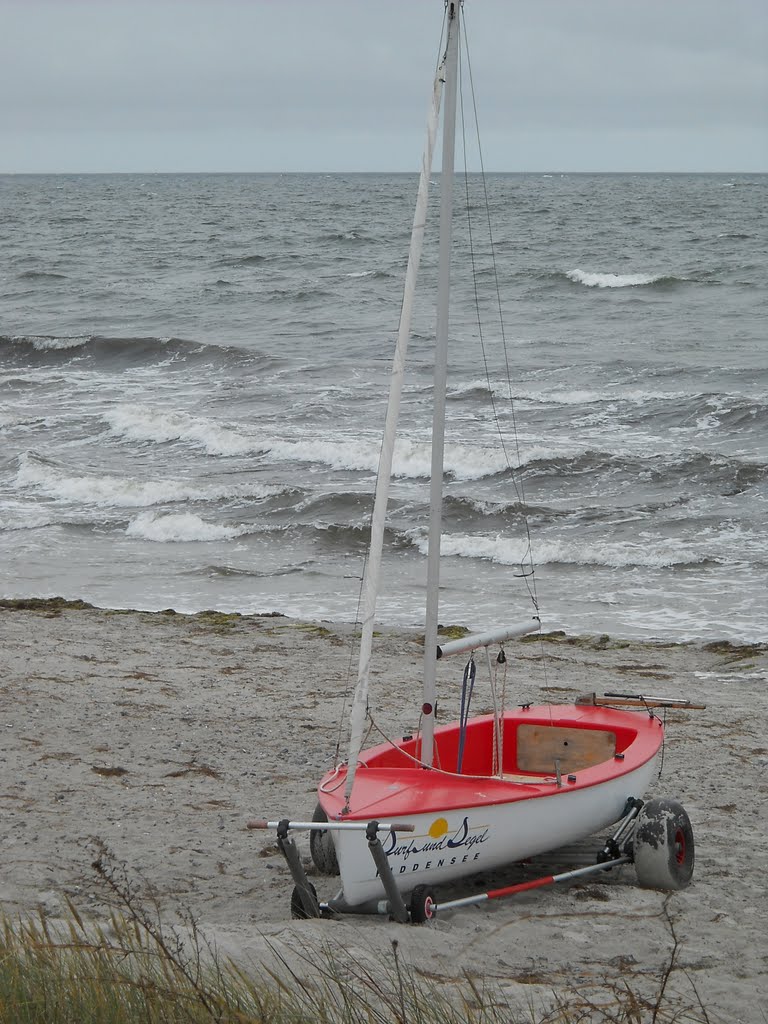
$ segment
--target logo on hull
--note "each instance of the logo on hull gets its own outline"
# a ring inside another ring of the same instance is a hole
[[[399,841],[395,833],[390,833],[383,845],[384,852],[392,860],[400,863],[392,863],[392,869],[397,874],[418,871],[427,871],[476,861],[480,858],[482,845],[490,839],[489,828],[485,825],[471,828],[466,815],[457,829],[451,833],[448,821],[440,816],[430,826],[426,834],[422,836],[411,837],[405,841]]]

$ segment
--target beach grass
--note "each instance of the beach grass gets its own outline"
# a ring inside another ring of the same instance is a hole
[[[671,981],[679,972],[679,945],[670,918],[670,956],[650,995],[640,996],[631,977],[596,994],[575,986],[546,1000],[513,1006],[498,979],[484,980],[465,973],[449,984],[428,978],[401,957],[397,938],[383,961],[367,962],[329,941],[320,948],[281,950],[273,946],[270,964],[242,966],[220,953],[187,915],[179,925],[167,926],[153,901],[142,902],[123,868],[101,844],[93,864],[112,907],[107,919],[85,920],[71,901],[63,917],[53,922],[43,915],[14,921],[6,916],[0,926],[0,1020],[22,1024],[193,1024],[215,1021],[219,1024],[467,1024],[666,1024],[715,1024],[698,998],[685,1004],[672,991]]]
[[[17,1024],[189,1024],[215,1021],[221,1024],[452,1024],[620,1024],[712,1021],[701,1004],[687,1006],[666,995],[662,977],[656,999],[641,998],[629,983],[593,999],[576,988],[566,997],[559,995],[549,1007],[511,1008],[498,984],[466,977],[463,984],[447,986],[426,980],[400,960],[395,940],[389,960],[373,969],[329,944],[318,957],[296,951],[289,958],[275,954],[274,966],[245,969],[217,953],[195,930],[183,933],[160,927],[160,934],[149,933],[134,918],[113,914],[107,924],[85,924],[72,906],[66,919],[53,926],[43,917],[14,922],[4,919],[0,941],[0,1019]]]

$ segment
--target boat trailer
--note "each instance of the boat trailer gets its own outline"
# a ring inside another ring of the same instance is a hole
[[[674,801],[658,799],[645,804],[641,799],[629,798],[617,826],[599,851],[594,864],[455,899],[438,902],[431,887],[421,884],[412,891],[408,904],[398,888],[380,839],[379,833],[413,832],[415,826],[402,822],[365,822],[292,821],[288,818],[277,821],[257,820],[248,823],[247,829],[277,829],[277,845],[287,864],[295,883],[290,904],[293,918],[329,917],[344,913],[384,915],[397,922],[419,924],[434,920],[438,913],[512,896],[531,890],[604,872],[627,863],[635,863],[641,885],[678,889],[687,885],[693,871],[693,837],[688,818],[681,806]],[[292,832],[350,830],[365,832],[368,847],[387,897],[352,906],[346,903],[342,893],[326,902],[319,902],[314,886],[308,878]],[[649,818],[651,827],[650,845],[657,854],[650,859],[656,863],[660,846],[672,869],[659,873],[658,862],[650,872],[638,864],[637,852],[644,848],[642,830],[649,827]],[[666,826],[671,819],[673,828],[665,827],[666,841],[660,845],[658,825],[663,821]],[[645,820],[638,825],[638,818],[645,807]]]

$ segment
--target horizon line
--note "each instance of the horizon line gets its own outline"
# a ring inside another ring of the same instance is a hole
[[[400,175],[417,177],[420,170],[245,170],[241,169],[221,170],[159,170],[140,169],[128,170],[0,170],[0,177],[21,176],[70,176],[189,175],[261,175],[265,176],[288,175],[309,175],[326,176],[349,175]],[[472,175],[540,175],[544,176],[591,175],[768,175],[768,168],[762,170],[752,169],[700,170],[669,170],[661,168],[652,170],[584,170],[542,169],[518,170],[472,170],[465,173]],[[440,177],[441,170],[434,170],[432,174]]]

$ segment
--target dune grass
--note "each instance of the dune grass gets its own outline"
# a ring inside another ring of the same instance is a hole
[[[93,865],[113,905],[108,918],[100,923],[84,920],[71,902],[63,919],[52,923],[44,916],[0,923],[0,1021],[15,1024],[310,1024],[584,1024],[716,1024],[698,998],[689,1006],[670,993],[670,982],[677,973],[679,948],[672,920],[668,917],[673,942],[667,966],[657,981],[652,998],[641,997],[629,982],[607,988],[598,1001],[580,989],[552,997],[548,1006],[511,1009],[499,984],[479,982],[467,975],[462,983],[449,985],[426,981],[400,957],[396,939],[383,963],[370,966],[329,942],[320,950],[294,950],[289,958],[273,949],[272,963],[246,968],[223,956],[207,941],[191,918],[182,918],[180,925],[166,926],[155,904],[140,898],[121,866],[113,862],[106,847],[100,847]]]

